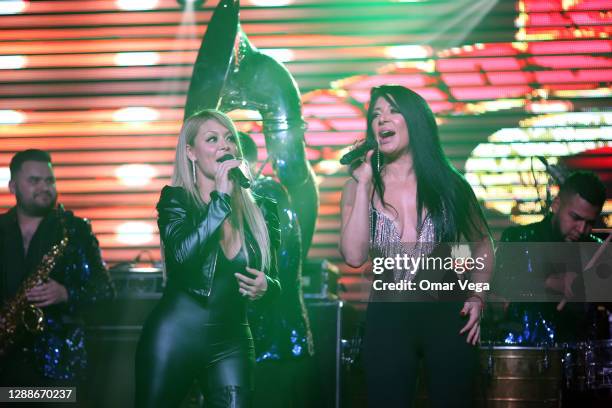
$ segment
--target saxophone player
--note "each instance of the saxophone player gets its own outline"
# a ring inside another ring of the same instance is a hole
[[[16,199],[16,205],[7,212],[0,215],[0,341],[0,345],[11,345],[5,350],[0,350],[0,386],[75,386],[81,383],[87,365],[83,324],[80,315],[85,308],[100,300],[114,297],[114,289],[100,253],[98,242],[86,220],[76,217],[56,204],[57,194],[54,174],[50,154],[40,150],[31,149],[16,153],[11,160],[9,189]],[[41,311],[42,318],[38,329],[18,327],[23,324],[19,310],[12,312],[24,306]],[[16,339],[9,336],[14,332],[22,334]],[[40,280],[34,274],[41,274]],[[45,264],[48,270],[43,272]]]

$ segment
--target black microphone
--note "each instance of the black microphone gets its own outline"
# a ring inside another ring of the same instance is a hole
[[[343,165],[347,165],[353,162],[354,160],[363,156],[370,150],[374,149],[377,144],[373,139],[366,139],[366,141],[362,144],[356,148],[350,151],[341,157],[340,162]]]
[[[247,189],[251,187],[251,183],[249,179],[244,175],[240,168],[233,168],[229,170],[229,176],[243,188]],[[225,154],[220,158],[217,161],[221,163],[222,162],[235,159],[234,155],[229,154]]]

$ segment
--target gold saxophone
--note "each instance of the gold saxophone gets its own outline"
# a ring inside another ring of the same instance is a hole
[[[19,337],[28,333],[35,334],[42,332],[45,327],[44,312],[41,308],[34,305],[28,301],[26,293],[31,289],[43,282],[47,282],[51,273],[55,266],[58,260],[63,254],[67,246],[69,240],[65,226],[63,229],[63,238],[50,249],[43,257],[38,267],[35,272],[26,278],[16,295],[10,301],[6,302],[4,306],[0,311],[0,356],[5,356],[12,346],[18,342]]]

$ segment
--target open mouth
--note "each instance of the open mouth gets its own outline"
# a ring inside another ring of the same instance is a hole
[[[381,142],[385,142],[385,139],[387,139],[395,135],[396,134],[394,130],[388,129],[386,129],[379,132],[379,140],[380,138]]]
[[[234,156],[228,153],[227,153],[217,159],[216,162],[221,163],[228,160],[233,160],[234,158]]]

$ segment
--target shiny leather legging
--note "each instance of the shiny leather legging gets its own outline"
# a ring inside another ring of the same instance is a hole
[[[219,319],[209,317],[214,313],[199,300],[184,292],[171,290],[166,293],[145,324],[138,347],[136,357],[136,386],[135,407],[162,408],[179,407],[195,380],[203,387],[206,408],[248,408],[250,404],[253,385],[254,353],[253,343],[248,323],[239,321],[220,323],[210,323]]]

